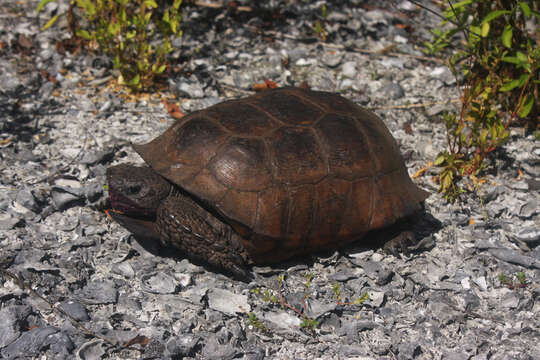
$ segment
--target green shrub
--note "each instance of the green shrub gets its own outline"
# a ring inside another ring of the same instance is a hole
[[[444,119],[447,131],[448,149],[440,153],[434,164],[443,167],[440,177],[440,190],[448,201],[455,201],[464,190],[457,183],[459,179],[465,176],[474,179],[484,169],[486,157],[509,138],[509,126],[520,120],[525,121],[534,128],[538,128],[540,53],[535,33],[528,32],[526,25],[528,21],[533,24],[540,19],[540,15],[532,0],[526,1],[507,0],[503,1],[465,0],[454,4],[449,2],[443,14],[445,20],[440,25],[453,24],[453,28],[445,31],[438,29],[432,30],[433,40],[426,44],[426,51],[434,55],[453,45],[457,34],[464,33],[465,45],[451,56],[446,64],[458,80],[460,87],[461,108],[459,113],[444,113]]]
[[[128,86],[131,90],[140,91],[153,87],[155,78],[166,70],[168,64],[167,55],[172,50],[170,41],[175,37],[181,36],[180,24],[181,18],[180,7],[183,0],[171,0],[167,6],[163,5],[163,1],[150,0],[72,0],[68,16],[70,27],[75,35],[87,41],[90,46],[96,46],[113,59],[115,68],[119,70],[120,74],[119,82]],[[55,0],[42,0],[37,7],[38,12],[48,3]],[[60,15],[56,15],[42,28],[45,29],[52,25]],[[156,45],[153,45],[155,39],[159,40]]]

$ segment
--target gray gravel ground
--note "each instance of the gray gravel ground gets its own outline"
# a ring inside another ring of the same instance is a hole
[[[540,321],[540,218],[538,213],[540,174],[540,147],[533,137],[513,128],[510,141],[496,154],[478,194],[465,194],[463,203],[447,204],[436,191],[436,167],[414,181],[430,192],[419,233],[422,240],[417,252],[395,257],[362,242],[337,253],[321,254],[272,267],[255,268],[256,279],[247,285],[179,258],[152,255],[105,215],[104,171],[108,165],[140,161],[128,144],[150,141],[173,122],[160,101],[173,93],[184,112],[200,109],[220,101],[250,94],[253,84],[271,80],[282,86],[307,83],[314,89],[338,92],[360,104],[376,110],[398,141],[412,175],[446,146],[441,111],[454,108],[458,94],[455,80],[438,60],[421,60],[420,43],[428,37],[428,26],[439,20],[407,2],[328,1],[327,43],[317,40],[312,30],[324,1],[265,1],[260,10],[249,12],[186,6],[183,37],[174,42],[174,58],[181,70],[169,83],[169,90],[138,98],[126,96],[109,84],[116,76],[106,58],[90,54],[57,53],[54,43],[67,37],[62,25],[40,33],[34,9],[38,1],[3,0],[0,4],[0,267],[0,358],[17,359],[320,359],[540,359],[539,331]],[[312,330],[303,326],[301,315],[266,298],[264,288],[319,324]],[[67,1],[49,4],[39,18],[41,26],[56,11],[64,11]],[[526,286],[507,287],[498,279],[501,272],[517,284],[520,271],[525,274]],[[352,303],[367,293],[370,299],[358,305]],[[314,275],[308,288],[306,274]],[[279,293],[279,276],[285,276]],[[333,289],[337,283],[341,300]]]

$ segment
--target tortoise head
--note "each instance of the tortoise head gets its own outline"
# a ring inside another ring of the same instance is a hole
[[[166,180],[155,172],[150,167],[144,166],[141,167],[125,164],[109,167],[106,172],[108,187],[112,208],[128,216],[133,217],[149,219],[155,219],[157,209],[161,203],[170,193],[172,189],[172,185]]]

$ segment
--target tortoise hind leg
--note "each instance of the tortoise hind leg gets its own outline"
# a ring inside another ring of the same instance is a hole
[[[386,233],[388,240],[384,245],[385,252],[390,253],[397,257],[401,253],[407,255],[412,252],[417,252],[423,250],[428,250],[434,246],[433,238],[429,235],[440,227],[440,222],[422,210],[421,210],[399,220],[393,225],[381,231]]]
[[[170,246],[178,249],[189,258],[198,261],[202,261],[210,265],[227,271],[244,281],[252,278],[245,267],[248,257],[240,238],[229,225],[224,223],[203,208],[190,198],[181,194],[176,194],[170,196],[162,202],[157,211],[157,217],[155,227],[155,231],[159,233],[160,239],[163,245]]]

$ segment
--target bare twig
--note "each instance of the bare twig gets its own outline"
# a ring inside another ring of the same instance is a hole
[[[440,18],[449,22],[458,27],[461,25],[452,20],[427,7],[416,1],[412,0],[408,0],[408,1],[421,8],[435,15]],[[465,28],[463,28],[464,31],[474,35],[480,38],[481,38],[481,35],[474,32],[469,29]],[[451,2],[449,0],[448,3],[454,13],[455,14],[456,14],[455,10]],[[467,38],[467,34],[465,34],[466,39]]]

